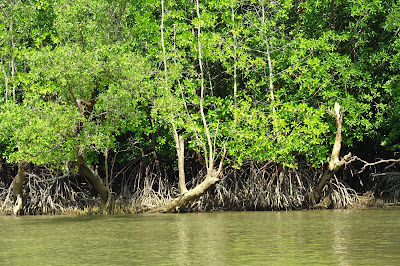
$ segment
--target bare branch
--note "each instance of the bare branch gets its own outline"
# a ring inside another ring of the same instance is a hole
[[[363,166],[361,169],[358,173],[362,173],[367,167],[369,167],[385,163],[392,163],[392,164],[386,167],[385,166],[385,171],[386,170],[393,166],[394,164],[399,163],[400,163],[400,159],[386,159],[380,160],[376,162],[370,163],[356,156],[353,158],[365,164]]]

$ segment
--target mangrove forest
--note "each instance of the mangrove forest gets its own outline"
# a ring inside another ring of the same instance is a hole
[[[361,207],[371,205],[396,205],[400,198],[400,3],[395,0],[186,0],[9,0],[0,2],[0,214],[39,214],[173,212],[279,210]]]

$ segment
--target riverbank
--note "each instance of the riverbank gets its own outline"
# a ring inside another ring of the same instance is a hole
[[[250,161],[239,169],[231,167],[224,170],[223,178],[206,192],[203,196],[195,200],[179,212],[241,211],[299,210],[306,209],[340,209],[363,208],[388,208],[398,206],[399,198],[398,179],[385,180],[385,175],[374,180],[369,177],[369,173],[359,177],[363,182],[363,186],[359,186],[357,181],[348,169],[338,173],[322,191],[322,201],[317,205],[312,200],[313,187],[323,173],[324,169],[309,168],[306,164],[295,168],[284,168],[274,164],[256,164]],[[100,198],[92,184],[77,174],[65,175],[61,178],[51,171],[38,168],[33,169],[29,172],[23,186],[20,203],[22,207],[18,214],[22,215],[71,214],[81,215],[102,213],[121,214],[144,213],[164,206],[170,201],[179,197],[180,193],[173,172],[168,175],[166,171],[155,171],[156,167],[136,168],[132,166],[132,171],[126,171],[127,175],[116,175],[110,188],[111,199],[106,209],[101,207]],[[15,203],[13,196],[12,177],[4,178],[7,182],[0,183],[0,215],[13,215]],[[187,188],[192,189],[202,182],[205,172],[196,168],[198,175],[187,183]]]
[[[124,200],[119,199],[110,204],[106,210],[102,208],[99,202],[94,201],[92,205],[81,206],[56,206],[52,209],[41,209],[36,213],[32,213],[22,211],[19,215],[86,215],[109,214],[115,215],[145,213],[155,208],[154,205],[143,204],[138,201],[138,199]],[[372,195],[359,195],[353,202],[349,203],[345,208],[333,208],[336,209],[362,209],[385,208],[400,208],[400,201],[393,202],[383,198],[376,198]],[[192,206],[184,210],[184,212],[212,212],[216,211],[221,212],[228,211],[239,211],[237,210],[232,210],[228,208],[224,208],[221,206],[210,209],[199,209],[200,202],[201,201],[193,203]],[[0,201],[0,208],[1,206],[0,216],[13,215],[13,210],[14,204],[10,201]],[[332,209],[332,207],[326,206],[322,203],[310,208],[303,208],[302,210],[311,210]],[[243,209],[242,211],[278,211],[280,210],[264,209],[248,209],[250,210]],[[286,211],[295,210],[300,210],[302,209],[286,209]],[[149,203],[152,199],[147,199]]]

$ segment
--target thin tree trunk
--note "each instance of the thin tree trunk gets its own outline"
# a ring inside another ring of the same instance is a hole
[[[330,17],[330,26],[331,30],[335,30],[335,17],[336,9],[336,5],[335,1],[337,0],[331,0],[330,6],[331,10]]]
[[[341,138],[342,140],[341,134],[343,117],[343,113],[340,109],[340,105],[337,103],[335,103],[334,112],[330,110],[327,110],[328,113],[335,117],[337,130],[336,134],[335,141],[332,151],[331,157],[327,171],[323,175],[317,184],[313,187],[313,200],[312,204],[320,202],[322,192],[325,186],[328,185],[331,179],[337,171],[341,169],[345,164],[347,162],[351,159],[351,153],[346,155],[340,160],[339,158],[341,146]]]
[[[236,34],[234,24],[235,20],[234,3],[233,1],[231,6],[232,16],[233,27],[232,32],[233,38],[234,44],[233,42],[234,54],[234,107],[237,108],[237,45]]]
[[[4,62],[2,57],[1,66],[1,68],[4,76],[5,84],[5,101],[7,104],[8,100],[8,82],[9,84],[8,76],[6,70],[4,66]]]
[[[25,180],[25,172],[27,164],[25,161],[23,161],[19,163],[18,171],[13,181],[13,196],[15,204],[14,209],[13,208],[14,215],[17,215],[23,207],[22,202],[22,195],[21,197],[22,191],[22,187]]]
[[[126,0],[125,0],[122,5],[122,6],[118,15],[117,22],[115,23],[117,23],[115,31],[114,42],[116,42],[118,40],[119,30],[121,20],[122,16],[125,11],[126,7],[128,1]]]
[[[269,72],[269,86],[271,99],[271,103],[274,104],[275,100],[274,94],[273,81],[273,72],[271,59],[270,54],[270,49],[268,40],[266,37],[265,43],[266,41],[267,52],[267,56]],[[275,108],[273,105],[273,112],[275,112]]]
[[[182,194],[187,192],[186,184],[185,180],[184,161],[184,138],[181,136],[179,137],[174,121],[171,121],[176,150],[178,159],[179,185],[180,193]],[[168,92],[168,78],[167,71],[166,52],[164,38],[164,16],[165,12],[164,7],[164,0],[161,0],[161,5],[162,9],[160,30],[161,32],[161,43],[163,51],[164,74],[165,76],[165,88]]]
[[[15,64],[13,56],[11,56],[11,75],[13,86],[13,102],[16,103],[16,91],[15,74]]]
[[[202,119],[206,134],[209,149],[208,152],[209,160],[207,163],[207,150],[205,156],[207,171],[204,181],[195,187],[182,194],[168,204],[164,206],[150,211],[151,212],[179,212],[183,208],[191,203],[195,200],[202,196],[210,187],[220,180],[219,176],[222,171],[223,162],[226,154],[226,149],[224,145],[223,149],[223,153],[219,165],[218,169],[214,169],[214,151],[213,146],[205,117],[203,108],[204,94],[204,74],[202,64],[201,44],[200,39],[200,23],[198,26],[198,43],[199,63],[201,79],[200,109]],[[200,20],[199,2],[196,0],[197,14]],[[174,138],[178,139],[177,133]]]
[[[111,188],[110,181],[108,165],[108,158],[109,150],[107,147],[105,151],[104,150],[105,167],[105,183],[106,183],[105,185],[107,189],[107,190],[111,192]]]
[[[174,124],[172,122],[173,132],[174,138],[176,146],[176,150],[178,159],[178,163],[179,181],[179,185],[180,193],[182,194],[187,192],[185,177],[184,164],[184,140],[183,136],[179,136],[176,129]]]
[[[198,27],[197,37],[198,39],[198,57],[200,71],[201,81],[200,105],[200,111],[202,120],[206,135],[209,151],[209,156],[207,168],[207,171],[213,169],[214,160],[214,156],[213,147],[210,134],[207,123],[205,117],[203,104],[204,100],[204,92],[205,88],[204,81],[204,74],[202,60],[201,39],[201,27],[200,22],[199,20]],[[199,19],[201,18],[199,8],[199,2],[200,1],[196,0],[196,9],[197,15]]]
[[[264,4],[264,0],[261,0],[262,14],[262,21],[264,29],[263,28],[263,33],[265,37],[265,40],[266,48],[269,73],[269,86],[271,101],[272,104],[274,104],[275,99],[274,95],[273,82],[273,74],[272,63],[270,53],[270,49],[269,42],[267,36],[266,29],[265,31],[266,24],[265,9]],[[275,114],[275,109],[274,105],[272,109]],[[265,66],[264,68],[264,74],[265,72]]]

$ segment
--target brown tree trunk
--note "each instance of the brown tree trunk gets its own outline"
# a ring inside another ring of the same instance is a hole
[[[207,140],[208,150],[205,144],[203,142],[207,172],[204,182],[202,182],[194,188],[187,191],[185,183],[184,166],[184,141],[183,137],[179,137],[174,123],[172,123],[174,138],[178,157],[179,177],[179,183],[181,194],[169,203],[162,207],[149,211],[152,212],[178,212],[183,208],[202,196],[210,187],[220,180],[219,176],[222,170],[222,167],[226,152],[225,145],[223,149],[223,154],[218,169],[214,169],[215,157],[215,142],[213,148],[210,132],[207,125],[203,107],[205,86],[204,83],[204,75],[202,63],[202,58],[200,36],[200,24],[198,24],[198,42],[199,64],[201,80],[200,103],[200,112]],[[167,73],[166,60],[166,55],[164,43],[163,32],[164,8],[164,1],[162,0],[161,3],[162,7],[161,36],[164,58],[164,67],[165,73]],[[198,18],[200,19],[199,2],[198,0],[196,2],[196,9]],[[167,74],[164,79],[167,81]],[[195,137],[199,139],[197,135]]]
[[[345,163],[349,161],[351,157],[351,153],[347,154],[340,160],[339,158],[341,146],[341,134],[343,117],[343,113],[340,109],[340,105],[337,103],[335,103],[334,112],[330,110],[327,110],[328,113],[335,117],[337,130],[334,144],[328,169],[323,175],[317,184],[313,187],[313,202],[309,202],[313,205],[320,202],[322,192],[325,186],[329,184],[330,181],[333,177],[335,173],[343,167]]]
[[[165,206],[158,211],[165,212],[178,212],[183,208],[187,206],[199,198],[213,185],[220,180],[218,176],[219,175],[218,171],[213,169],[207,173],[205,180],[198,185],[194,188],[181,195]]]
[[[189,190],[185,193],[182,194],[164,206],[150,211],[151,212],[163,212],[167,213],[174,212],[178,212],[199,198],[212,186],[220,180],[219,176],[220,172],[220,169],[217,170],[213,169],[207,173],[206,177],[203,182],[202,182],[194,188]]]
[[[148,211],[151,212],[178,212],[202,196],[209,188],[220,180],[219,176],[222,171],[222,167],[224,159],[226,154],[226,149],[224,145],[222,157],[218,169],[210,168],[207,169],[207,173],[204,181],[195,187],[180,195],[169,203],[162,207]]]
[[[110,200],[110,199],[111,194],[108,189],[104,184],[102,179],[94,172],[90,169],[85,160],[82,156],[79,156],[77,164],[78,166],[78,173],[87,178],[93,183],[100,197],[101,203],[103,207],[107,207],[107,205]]]
[[[330,17],[330,26],[331,30],[335,30],[335,21],[336,5],[336,0],[331,0],[330,6],[331,10]]]
[[[180,192],[182,193],[186,193],[187,191],[185,178],[184,163],[184,140],[183,136],[180,136],[179,141],[179,149],[177,148],[178,163],[179,179],[179,184]]]
[[[103,180],[101,179],[99,175],[92,171],[87,164],[83,154],[78,152],[78,160],[73,164],[78,167],[78,173],[91,181],[95,187],[100,197],[102,207],[107,213],[107,207],[111,200],[111,193],[108,186],[104,184]],[[94,82],[94,88],[91,94],[90,99],[77,99],[71,89],[69,87],[69,91],[72,98],[76,103],[79,113],[84,115],[85,119],[89,119],[92,113],[94,106],[97,101],[97,97],[99,93],[100,81],[96,79]],[[75,137],[79,135],[83,129],[84,123],[80,122],[75,125],[74,134]]]
[[[25,180],[25,172],[27,164],[27,163],[23,161],[19,163],[18,171],[13,181],[13,196],[15,204],[13,211],[16,216],[22,208],[22,197],[21,195],[22,191],[22,187]]]
[[[184,140],[183,136],[178,137],[180,136],[178,134],[174,123],[172,123],[173,134],[176,146],[176,150],[178,159],[178,163],[179,181],[179,185],[180,193],[182,194],[187,192],[185,177],[184,164]]]

